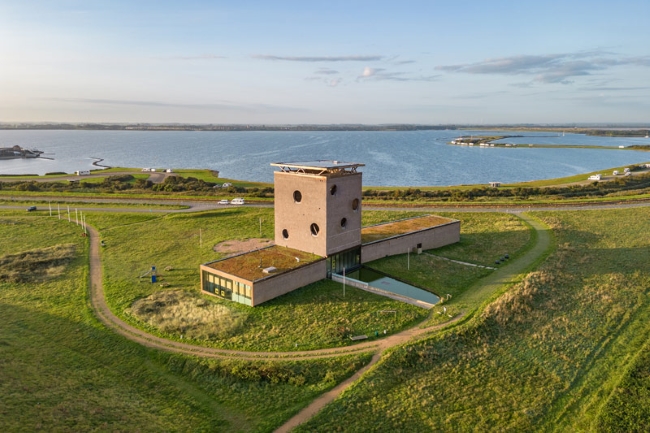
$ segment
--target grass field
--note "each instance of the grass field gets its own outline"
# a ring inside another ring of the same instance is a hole
[[[648,343],[650,336],[650,223],[646,208],[597,211],[535,213],[551,230],[557,247],[539,268],[486,307],[484,294],[473,300],[464,288],[473,281],[488,281],[501,270],[485,275],[465,275],[462,269],[441,267],[436,274],[449,288],[460,287],[448,306],[484,305],[482,310],[457,326],[421,342],[394,349],[358,383],[297,431],[457,431],[474,430],[649,431]],[[0,431],[124,431],[270,431],[369,360],[367,356],[296,362],[250,362],[242,360],[205,360],[153,351],[122,339],[101,326],[90,312],[87,299],[87,244],[76,225],[53,218],[13,211],[0,212],[0,387]],[[198,264],[217,256],[211,247],[222,240],[260,237],[259,218],[263,220],[261,237],[272,237],[272,210],[239,208],[191,215],[89,214],[87,220],[98,228],[106,243],[102,259],[112,310],[125,317],[134,300],[175,288],[195,294],[198,287]],[[362,333],[382,325],[375,311],[390,308],[384,299],[348,290],[344,300],[338,284],[324,282],[274,300],[266,309],[240,306],[205,297],[208,302],[249,313],[228,344],[245,348],[326,347],[342,337],[341,329]],[[489,264],[487,258],[506,249],[514,259],[526,253],[535,239],[527,225],[510,214],[443,214],[462,221],[461,242],[435,253],[446,257]],[[401,305],[391,330],[423,320],[422,310]],[[174,268],[161,273],[168,287],[153,286],[137,278],[152,265]],[[411,213],[365,212],[363,225],[404,217]],[[427,285],[433,281],[424,271],[445,260],[422,254],[421,278]],[[17,270],[16,262],[30,265]]]
[[[317,396],[351,374],[369,360],[369,356],[355,356],[300,362],[250,362],[243,360],[205,360],[153,351],[119,337],[99,324],[90,311],[87,299],[87,245],[77,226],[52,218],[33,216],[14,216],[0,211],[0,262],[11,260],[18,253],[32,251],[30,264],[40,263],[48,269],[62,264],[40,260],[59,245],[74,245],[74,256],[64,264],[66,272],[27,274],[26,282],[0,282],[0,431],[225,431],[242,432],[271,431]],[[138,216],[124,222],[137,223]]]
[[[177,329],[168,324],[157,326],[149,317],[145,319],[129,313],[133,303],[160,291],[179,289],[199,293],[199,265],[223,257],[211,248],[224,240],[256,238],[260,237],[259,220],[262,219],[262,238],[272,238],[274,234],[273,209],[231,208],[218,211],[192,214],[142,215],[88,214],[87,221],[97,227],[107,245],[103,251],[103,260],[107,300],[112,310],[122,318],[137,326],[167,338],[181,340],[181,334],[185,334],[183,341],[216,347],[252,350],[300,350],[350,345],[349,334],[370,334],[377,329],[388,329],[391,333],[424,320],[428,314],[426,310],[363,291],[347,287],[344,299],[341,285],[328,280],[315,283],[254,308],[204,295],[206,302],[221,305],[229,311],[221,315],[228,316],[239,325],[230,327],[228,333],[212,331],[221,338],[197,338],[191,341],[183,330],[186,325],[178,316]],[[160,284],[152,285],[148,277],[138,278],[149,270],[152,265],[156,266],[162,279]],[[395,310],[399,313],[389,317],[379,314],[380,310]],[[188,335],[208,335],[204,329]],[[222,321],[215,316],[214,328]]]
[[[263,219],[262,237],[272,238],[272,210],[237,208],[199,214],[157,216],[145,215],[89,215],[87,220],[98,228],[107,246],[104,251],[104,265],[107,297],[112,310],[130,323],[168,338],[189,340],[204,345],[252,350],[299,350],[350,345],[346,336],[360,334],[372,335],[378,329],[398,330],[425,319],[428,312],[418,308],[349,287],[343,300],[341,285],[330,281],[316,283],[254,308],[206,296],[205,301],[223,306],[219,313],[204,313],[214,318],[210,324],[183,317],[198,301],[188,299],[187,308],[175,306],[147,315],[132,314],[133,303],[162,291],[180,289],[199,293],[198,265],[222,257],[212,250],[213,246],[226,240],[259,237],[259,218]],[[530,230],[519,218],[507,214],[485,213],[445,214],[445,217],[462,219],[461,243],[434,251],[441,256],[489,264],[507,250],[513,258],[530,242]],[[466,266],[424,254],[411,257],[411,272],[404,272],[405,256],[398,256],[377,261],[371,266],[439,294],[452,294],[455,298],[492,271],[483,268]],[[364,211],[364,224],[404,218],[414,213]],[[148,278],[137,278],[149,270],[151,265],[157,265],[164,287],[150,284]],[[455,300],[450,303],[450,308],[476,308],[484,299],[479,296],[469,304]],[[376,313],[382,310],[397,310],[399,314],[390,318]],[[232,326],[223,325],[228,317]],[[174,270],[164,271],[168,266]]]
[[[650,301],[649,297],[650,277],[650,220],[645,209],[537,213],[552,230],[558,247],[540,267],[468,322],[424,342],[396,349],[360,382],[297,431],[331,431],[342,425],[349,431],[366,431],[368,419],[382,431],[465,431],[469,430],[530,431],[586,431],[599,429],[603,431],[648,431],[647,366],[647,342],[650,335]]]

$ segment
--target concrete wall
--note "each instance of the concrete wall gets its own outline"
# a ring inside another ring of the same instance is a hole
[[[252,289],[252,307],[312,283],[326,278],[326,259],[309,264],[281,274],[267,277],[254,283]]]
[[[352,279],[345,278],[345,284],[365,291],[383,296],[426,309],[431,309],[436,305],[430,303],[411,298],[388,291],[375,287],[368,283]],[[339,283],[343,283],[343,279],[342,275],[332,274],[332,280]]]
[[[327,256],[350,248],[360,244],[361,216],[361,173],[316,175],[312,174],[274,172],[275,200],[275,244],[323,256]],[[312,235],[311,224],[316,224],[319,229],[317,236]],[[351,208],[355,199],[360,200],[356,211]],[[300,191],[301,199],[298,203],[295,199],[295,191]],[[343,218],[347,220],[344,228],[340,225]],[[335,185],[336,193],[330,194]]]
[[[422,244],[422,250],[437,248],[460,241],[460,221],[453,221],[446,224],[426,229],[419,231],[396,236],[362,245],[361,254],[361,263],[367,263],[384,257],[401,254],[405,254],[410,249],[410,253],[417,253],[417,244]]]

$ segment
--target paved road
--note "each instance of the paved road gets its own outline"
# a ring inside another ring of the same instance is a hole
[[[28,204],[2,205],[0,208],[13,209],[25,209],[29,205],[35,204],[42,209],[47,209],[48,205],[40,202],[54,201],[58,203],[74,203],[76,209],[86,211],[119,212],[184,213],[228,208],[233,205],[218,205],[215,200],[187,200],[160,198],[152,199],[116,198],[73,198],[67,197],[25,196],[4,197],[0,196],[0,200],[9,201],[15,201]],[[518,213],[532,211],[594,210],[621,208],[633,208],[650,206],[650,199],[646,200],[610,202],[602,203],[597,202],[576,204],[538,205],[523,206],[491,205],[483,206],[470,204],[462,206],[442,206],[436,205],[408,206],[404,205],[392,206],[385,206],[374,204],[364,204],[363,207],[368,210],[393,211],[438,212],[497,212]],[[271,202],[247,202],[244,207],[271,208],[275,205]],[[143,207],[93,207],[92,204],[117,204]],[[186,206],[186,209],[163,209],[155,206]]]

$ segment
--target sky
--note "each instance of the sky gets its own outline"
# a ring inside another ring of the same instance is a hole
[[[612,123],[633,122],[650,123],[650,1],[527,1],[436,1],[397,1],[331,0],[326,2],[296,1],[124,1],[60,0],[56,1],[0,0],[0,122],[119,122],[245,124],[381,124]]]

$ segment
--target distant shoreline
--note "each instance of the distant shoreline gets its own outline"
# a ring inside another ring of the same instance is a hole
[[[351,132],[358,131],[362,132],[375,131],[381,132],[402,131],[457,130],[505,131],[550,132],[593,135],[598,136],[623,137],[647,137],[650,132],[650,125],[638,124],[566,125],[505,124],[497,125],[445,124],[434,125],[428,124],[407,124],[403,123],[385,124],[289,124],[282,125],[252,124],[208,124],[176,123],[94,123],[18,122],[14,123],[4,122],[0,124],[0,130],[74,130],[97,131],[250,131],[319,132]]]
[[[90,123],[76,124],[61,123],[43,124],[18,123],[16,124],[0,124],[0,130],[80,130],[103,131],[299,131],[311,132],[318,131],[330,132],[343,131],[410,131],[433,130],[453,130],[458,129],[453,125],[430,125],[408,124],[365,125],[349,124],[317,125],[255,125],[237,124],[225,125],[203,124],[94,124]]]

